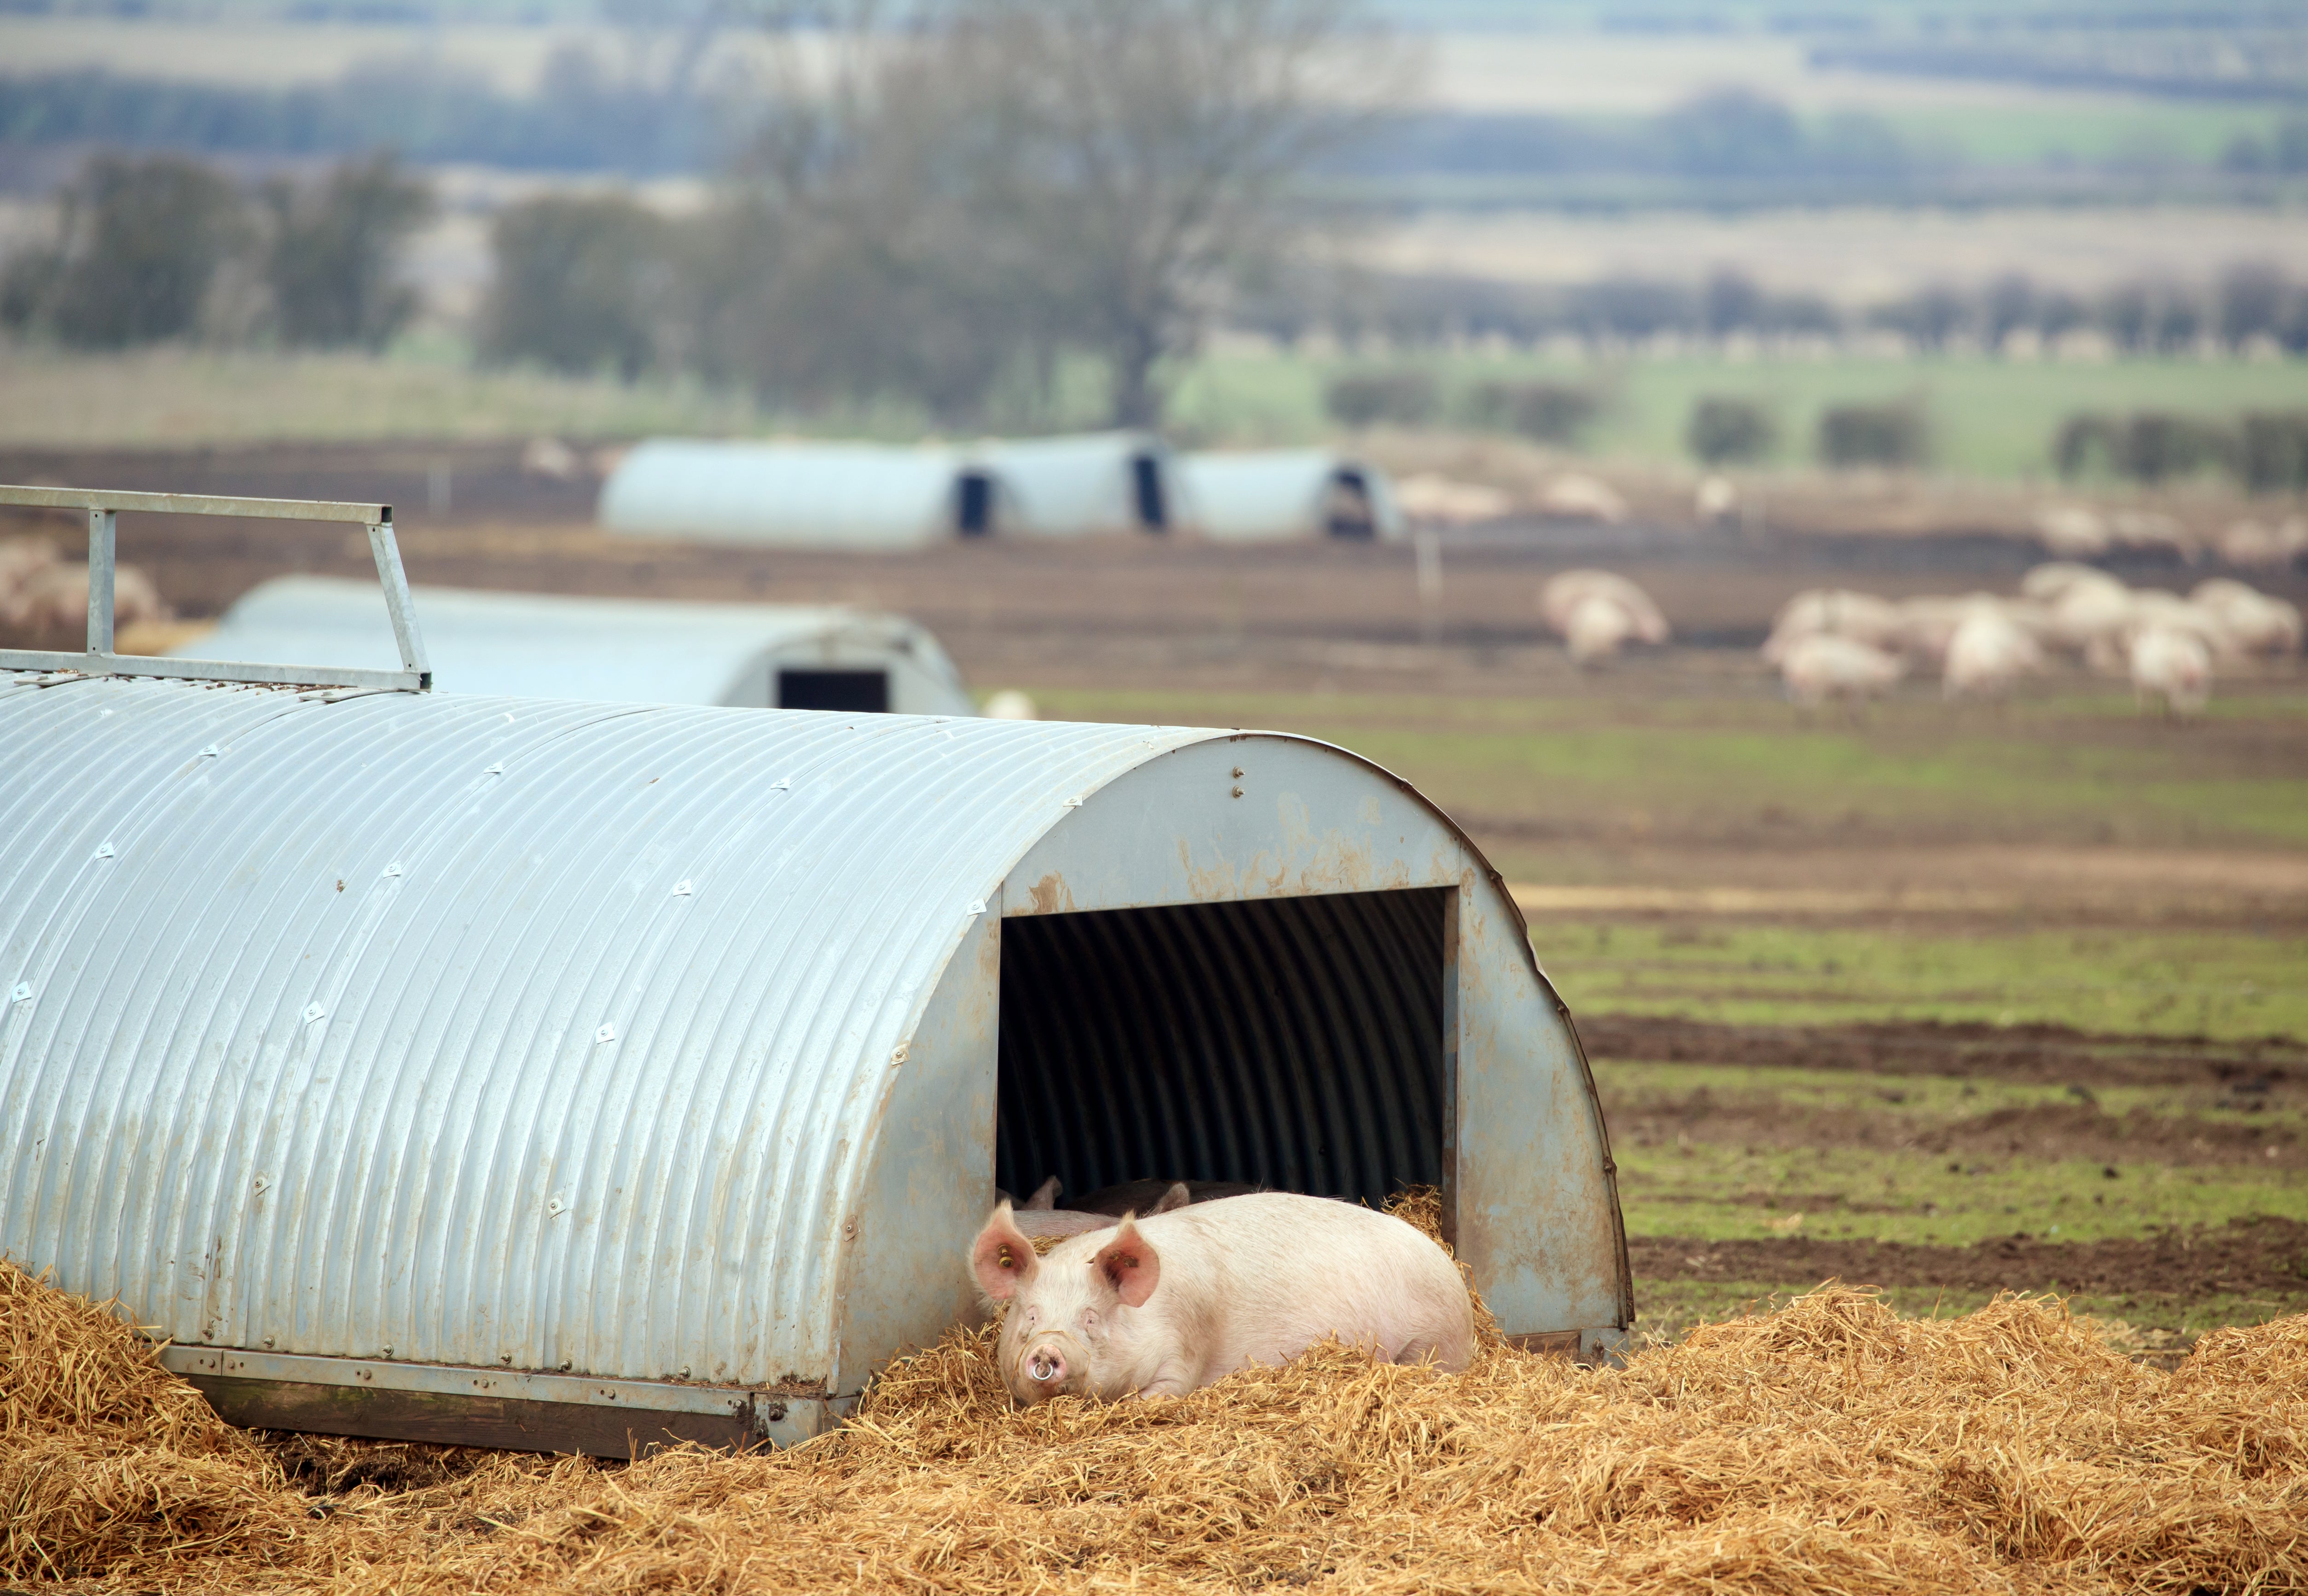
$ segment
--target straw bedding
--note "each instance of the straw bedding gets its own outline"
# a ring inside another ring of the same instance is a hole
[[[1701,1328],[1616,1370],[1585,1370],[1487,1342],[1465,1375],[1377,1365],[1335,1345],[1179,1399],[1097,1406],[1069,1399],[1013,1412],[988,1361],[992,1331],[960,1331],[886,1374],[847,1429],[783,1455],[662,1454],[632,1465],[296,1440],[295,1467],[219,1423],[106,1313],[0,1265],[2,1577],[90,1578],[109,1588],[412,1592],[1139,1590],[1814,1592],[2308,1591],[2308,1318],[2209,1334],[2175,1373],[2132,1364],[2054,1302],[2007,1298],[1959,1320],[1903,1321],[1871,1292],[1830,1284],[1771,1313]]]

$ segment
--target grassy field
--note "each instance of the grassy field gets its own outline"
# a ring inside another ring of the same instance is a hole
[[[162,349],[99,356],[0,345],[0,442],[63,446],[154,446],[280,440],[516,437],[545,433],[589,437],[651,433],[922,436],[931,424],[905,408],[804,416],[766,412],[747,396],[651,380],[628,384],[527,372],[474,372],[456,341],[434,337],[385,357]],[[1481,381],[1541,376],[1596,383],[1606,404],[1584,448],[1597,458],[1633,462],[1688,462],[1682,434],[1694,399],[1718,393],[1761,398],[1775,408],[1782,434],[1778,464],[1807,463],[1820,409],[1831,402],[1919,398],[1935,427],[1935,466],[1949,474],[2008,480],[2046,471],[2048,444],[2062,418],[2073,411],[2159,408],[2225,417],[2244,408],[2308,407],[2308,364],[2150,359],[2088,364],[2029,363],[1955,356],[1911,360],[1842,356],[1821,360],[1647,357],[1604,366],[1550,359],[1419,354],[1399,362],[1433,369],[1452,394]],[[1335,372],[1396,362],[1233,353],[1210,355],[1179,375],[1170,417],[1184,438],[1219,443],[1305,443],[1337,434],[1322,413],[1322,385]],[[1068,373],[1050,421],[1095,426],[1100,388],[1092,372]]]
[[[2132,1235],[2159,1226],[2211,1223],[2269,1211],[2308,1219],[2308,1174],[2296,1154],[2308,1116],[2295,1110],[2220,1108],[2209,1089],[2104,1085],[2082,1089],[2112,1133],[2090,1151],[2061,1146],[2057,1128],[2085,1103],[2075,1085],[2000,1080],[1615,1061],[1598,1068],[1608,1113],[1632,1132],[1614,1137],[1629,1231],[1709,1240],[1794,1235],[1930,1245],[1967,1245],[2022,1230],[2077,1243]],[[2172,1162],[2169,1144],[2207,1129],[2251,1132],[2261,1144],[2222,1163]],[[1795,1146],[1797,1127],[1827,1120],[1864,1120],[1872,1137],[1864,1146]],[[1971,1129],[1984,1124],[2023,1125],[2028,1154],[1985,1150]]]
[[[1962,931],[1726,923],[1706,927],[1540,919],[1531,932],[1541,963],[1574,1012],[1663,1016],[1736,1025],[1834,1025],[1907,1021],[2062,1025],[2089,1033],[2245,1040],[2269,1035],[2308,1038],[2308,936],[2193,930]]]
[[[1387,763],[1467,821],[1531,905],[1532,944],[1587,1037],[1610,1128],[1644,1331],[1661,1335],[1839,1277],[1882,1284],[1902,1312],[1950,1315],[1978,1308],[2002,1287],[2066,1294],[2137,1351],[2167,1351],[2208,1327],[2308,1310],[2308,1100],[2293,1079],[2308,1031],[2308,940],[2295,867],[2308,844],[2308,694],[2280,682],[2226,700],[2213,722],[2183,730],[2139,719],[2127,704],[2088,690],[2048,693],[1997,716],[1959,716],[1924,699],[1893,703],[1861,725],[1811,726],[1730,677],[1706,690],[1672,692],[1574,682],[1549,697],[1468,699],[1036,690],[1046,711],[1074,716],[1285,727],[1336,742]],[[2113,875],[2093,897],[2060,901],[2003,864],[2038,853]],[[1996,898],[1997,907],[1942,914],[1864,905],[1871,888],[1918,881]],[[1804,893],[1727,892],[1734,913],[1697,907],[1713,881],[1766,882],[1833,883],[1824,916],[1769,910]],[[2290,870],[2295,896],[2263,925],[2252,888]],[[1620,894],[1616,911],[1548,908]],[[2190,860],[2231,864],[2195,880]]]
[[[1934,841],[2010,839],[2089,843],[2308,845],[2308,696],[2283,691],[2221,700],[2215,721],[2192,729],[2141,722],[2127,697],[2093,690],[2018,702],[2002,714],[1960,712],[1924,697],[1888,704],[1864,725],[1805,725],[1759,677],[1706,698],[1645,699],[1612,695],[1474,699],[1058,691],[1040,694],[1049,711],[1072,718],[1271,726],[1346,745],[1415,780],[1432,798],[1479,829],[1490,822],[1555,835],[1668,835],[1728,839],[1766,834],[1783,845],[1830,833]]]

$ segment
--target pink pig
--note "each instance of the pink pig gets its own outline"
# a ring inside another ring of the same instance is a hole
[[[997,1346],[997,1360],[1012,1397],[1024,1405],[1066,1393],[1110,1399],[1185,1394],[1252,1363],[1281,1364],[1328,1334],[1369,1348],[1383,1361],[1415,1362],[1430,1357],[1446,1370],[1465,1369],[1474,1343],[1471,1299],[1457,1267],[1443,1251],[1407,1223],[1364,1207],[1289,1193],[1262,1192],[1188,1206],[1064,1240],[1038,1259],[1005,1202],[997,1206],[973,1244],[972,1268],[986,1298],[1011,1305]]]

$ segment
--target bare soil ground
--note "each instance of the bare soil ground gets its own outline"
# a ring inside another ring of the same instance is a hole
[[[1806,1239],[1697,1241],[1672,1237],[1630,1239],[1630,1252],[1638,1277],[1710,1282],[1808,1282],[1839,1278],[1851,1283],[1933,1287],[1972,1291],[2044,1291],[2104,1297],[2271,1297],[2308,1306],[2308,1223],[2288,1218],[2264,1216],[2225,1225],[2138,1238],[2063,1244],[2021,1234],[1964,1248]]]
[[[2250,1101],[2277,1088],[2308,1094],[2308,1048],[2282,1038],[2239,1044],[2150,1037],[2106,1037],[2047,1025],[1909,1024],[1847,1025],[1732,1025],[1675,1018],[1604,1015],[1579,1018],[1580,1039],[1591,1058],[2000,1079],[2096,1088],[2112,1085],[2201,1086]]]

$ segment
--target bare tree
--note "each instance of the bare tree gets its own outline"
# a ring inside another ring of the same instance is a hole
[[[797,323],[805,329],[864,319],[876,334],[922,342],[925,360],[987,365],[993,344],[1008,352],[988,380],[1048,365],[1061,348],[1094,353],[1107,371],[1112,421],[1147,425],[1160,418],[1162,363],[1192,352],[1227,294],[1244,280],[1266,275],[1331,219],[1306,180],[1323,158],[1367,131],[1372,116],[1407,91],[1409,68],[1342,0],[958,0],[892,28],[871,12],[841,47],[808,35],[815,57],[791,77],[745,170],[795,219],[787,239],[824,238],[832,286],[850,296],[851,314]],[[952,400],[971,386],[948,374],[937,386]]]

